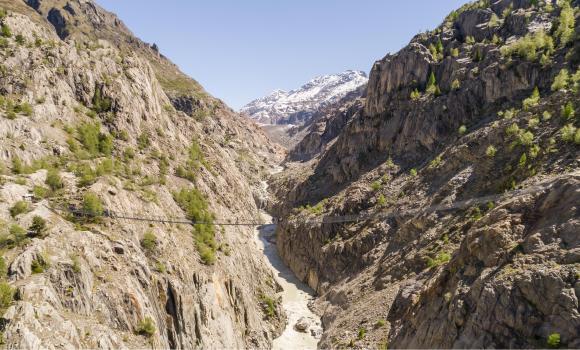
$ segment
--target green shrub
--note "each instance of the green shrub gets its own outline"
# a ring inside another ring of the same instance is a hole
[[[113,173],[115,169],[115,163],[112,159],[108,158],[106,158],[97,164],[95,171],[97,177],[98,176],[109,175]]]
[[[0,31],[2,36],[6,38],[10,37],[12,36],[12,32],[10,28],[7,24],[2,24],[1,27]]]
[[[54,191],[64,188],[64,184],[58,170],[53,168],[48,170],[45,182],[45,184],[49,186],[50,189]]]
[[[451,85],[451,88],[454,90],[458,90],[460,87],[460,81],[457,79],[453,80],[453,81]]]
[[[314,215],[319,215],[323,213],[325,209],[326,204],[328,203],[328,199],[324,199],[319,202],[316,205],[312,206],[309,204],[300,208],[300,210],[305,210]]]
[[[518,125],[515,123],[513,123],[505,129],[506,134],[509,136],[519,135],[520,134],[520,130]]]
[[[208,265],[212,265],[215,263],[216,257],[215,259],[215,254],[216,248],[213,247],[205,243],[203,239],[201,240],[200,240],[196,238],[196,247],[200,256],[200,258],[204,264]]]
[[[551,86],[552,91],[557,91],[562,90],[567,88],[570,78],[569,74],[567,69],[561,69],[559,73],[556,76],[552,85]]]
[[[546,67],[550,65],[552,62],[550,55],[546,53],[542,53],[540,56],[540,57],[539,61],[542,66],[542,67]]]
[[[559,333],[553,333],[549,335],[547,339],[547,343],[548,347],[553,348],[557,348],[560,346],[561,338]]]
[[[467,36],[465,39],[465,43],[469,45],[472,45],[476,43],[474,42],[476,42],[474,37],[472,36]]]
[[[16,156],[12,158],[12,172],[15,174],[22,174],[24,171],[24,166],[20,158]]]
[[[261,301],[263,310],[267,318],[270,319],[276,317],[277,313],[276,301],[274,299],[263,294],[262,293],[259,297],[260,301]]]
[[[117,138],[123,141],[127,141],[129,140],[129,136],[127,131],[123,129],[117,133]]]
[[[71,256],[72,268],[73,272],[78,273],[82,272],[81,271],[80,259],[79,259],[78,255],[73,255]]]
[[[426,90],[425,90],[427,93],[436,94],[438,88],[435,75],[434,72],[431,72],[426,86]]]
[[[152,231],[146,231],[144,235],[140,242],[141,246],[147,251],[150,252],[154,251],[157,246],[157,239],[155,235]]]
[[[381,328],[385,326],[386,322],[384,319],[379,319],[375,324],[375,328]]]
[[[551,119],[552,116],[550,112],[548,111],[544,111],[542,115],[542,120],[546,121]]]
[[[417,175],[417,170],[414,168],[412,168],[409,173],[411,177],[416,177]]]
[[[459,55],[459,49],[457,48],[452,48],[450,52],[450,55],[453,57],[458,57]]]
[[[33,194],[35,199],[40,200],[45,198],[49,195],[49,191],[47,188],[40,186],[34,186],[33,190]]]
[[[150,146],[150,141],[149,136],[147,132],[144,132],[140,134],[137,139],[138,148],[141,150],[145,149]]]
[[[381,182],[377,180],[378,181],[374,181],[371,185],[371,189],[374,191],[378,191],[381,187]]]
[[[142,335],[147,337],[151,337],[155,334],[156,330],[155,324],[152,318],[150,317],[146,317],[145,319],[141,320],[137,326],[136,331],[137,334]]]
[[[7,15],[7,11],[3,8],[0,8],[0,20],[4,19]]]
[[[567,45],[574,37],[575,23],[575,19],[574,10],[571,6],[569,1],[561,1],[561,9],[557,24],[556,30],[554,32],[554,36],[559,39],[560,45],[563,47]]]
[[[20,226],[16,224],[12,224],[9,230],[10,234],[18,237],[22,239],[24,239],[27,233],[25,229]]]
[[[31,116],[33,114],[33,110],[31,105],[27,102],[24,102],[20,104],[15,106],[14,111],[17,113],[21,113],[27,116]]]
[[[34,216],[33,219],[31,226],[30,225],[29,230],[33,235],[33,237],[39,237],[43,235],[46,230],[46,220],[39,216]]]
[[[160,262],[157,262],[155,265],[156,272],[157,271],[161,273],[165,273],[166,272],[166,268],[164,264]]]
[[[503,56],[508,57],[515,55],[526,60],[531,61],[536,60],[538,52],[542,52],[548,55],[552,54],[554,50],[554,44],[552,38],[542,30],[541,30],[532,34],[528,34],[524,37],[514,42],[509,45],[503,46],[500,50]]]
[[[451,255],[447,252],[440,252],[436,255],[435,259],[428,257],[427,260],[427,266],[430,268],[442,265],[446,263],[451,259]]]
[[[430,162],[428,167],[431,169],[436,168],[440,165],[442,164],[442,157],[443,156],[439,155],[436,157]]]
[[[196,140],[192,140],[192,143],[188,150],[188,161],[187,166],[196,170],[198,170],[204,162],[204,159],[203,154],[201,148],[199,144]]]
[[[528,151],[530,158],[534,159],[537,158],[538,155],[541,150],[540,146],[539,146],[535,144],[531,146]]]
[[[167,175],[169,170],[169,162],[165,156],[162,156],[159,160],[158,164],[159,170],[159,174],[162,175]]]
[[[579,92],[580,90],[580,67],[570,78],[572,85],[572,87],[575,92]]]
[[[575,115],[574,107],[572,103],[573,102],[568,102],[567,104],[562,107],[561,113],[562,117],[563,117],[569,120],[570,119],[572,119]]]
[[[90,217],[99,217],[103,215],[104,211],[103,206],[101,201],[97,195],[91,192],[86,192],[83,197],[82,209],[84,214]]]
[[[8,271],[8,267],[5,260],[3,256],[0,255],[0,280],[2,279],[7,275]]]
[[[540,122],[539,118],[535,117],[533,117],[529,119],[528,123],[528,127],[530,128],[534,128],[538,126]]]
[[[83,163],[74,168],[74,172],[78,179],[78,186],[82,187],[86,187],[91,185],[96,182],[97,178],[97,174],[88,163]]]
[[[527,157],[526,153],[523,153],[520,158],[518,162],[518,167],[523,168],[524,168],[527,162]]]
[[[112,154],[113,148],[113,140],[111,135],[101,133],[100,135],[99,133],[99,142],[98,146],[100,153],[106,156],[110,156]]]
[[[10,306],[13,300],[14,292],[13,288],[6,282],[1,280],[0,285],[0,311],[3,311]]]
[[[85,114],[92,119],[95,119],[97,115],[97,114],[98,113],[93,110],[87,110]]]
[[[213,223],[214,218],[213,214],[209,211],[207,202],[204,196],[196,189],[183,189],[179,192],[174,194],[174,199],[185,212],[188,219],[193,220],[194,224],[193,234],[200,257],[205,264],[211,265],[215,260],[215,252],[217,248],[217,243],[215,240],[215,229]]]
[[[9,209],[10,213],[13,218],[21,214],[25,213],[29,211],[29,206],[27,202],[23,201],[18,201]]]
[[[129,147],[127,147],[124,151],[124,159],[126,160],[133,159],[135,156],[135,152],[133,148]]]
[[[410,95],[410,99],[413,100],[417,100],[419,99],[421,95],[419,91],[415,88],[411,93]]]
[[[99,137],[100,131],[99,133],[100,128],[98,124],[88,123],[83,123],[77,127],[77,131],[79,140],[86,150],[92,155],[96,155],[99,150]]]
[[[526,132],[520,133],[518,137],[518,141],[521,145],[526,146],[528,146],[532,145],[534,138],[533,132],[527,131]]]
[[[20,226],[16,224],[12,224],[9,229],[9,233],[0,236],[0,248],[6,248],[11,249],[18,246],[22,246],[27,240],[27,233],[25,229]]]
[[[31,263],[31,270],[33,274],[37,274],[42,273],[47,270],[50,266],[50,265],[45,257],[41,256],[37,256]]]
[[[381,207],[385,206],[387,203],[387,201],[384,195],[382,194],[380,194],[377,199],[377,205]]]
[[[92,101],[93,105],[93,111],[96,113],[101,113],[111,111],[112,101],[110,98],[102,96],[102,92],[101,89],[97,87],[94,94]]]
[[[492,15],[488,23],[488,27],[493,28],[498,27],[501,23],[501,21],[499,17],[494,13],[492,13]]]
[[[358,331],[357,338],[358,340],[362,340],[366,335],[367,331],[366,328],[362,327],[361,328],[360,327]]]
[[[26,42],[25,38],[20,34],[19,34],[15,36],[15,42],[20,45],[24,45]]]
[[[499,116],[503,116],[504,119],[508,119],[508,120],[513,118],[518,112],[518,110],[512,108],[502,112],[498,113]]]
[[[435,45],[431,43],[428,48],[431,54],[436,61],[439,61],[443,59],[443,54],[444,48],[442,43],[440,39],[439,38],[436,44],[437,45]]]
[[[568,142],[574,142],[577,131],[577,129],[574,125],[570,123],[561,128],[560,133],[561,131],[561,137],[563,141]]]
[[[461,135],[465,134],[467,130],[467,129],[465,125],[461,125],[458,130],[458,133]]]
[[[538,105],[540,98],[539,90],[536,86],[533,91],[531,96],[527,98],[523,101],[523,108],[524,110],[528,110],[530,108]]]
[[[497,151],[497,149],[492,145],[491,145],[487,147],[486,151],[486,155],[491,158],[492,158],[496,155]]]

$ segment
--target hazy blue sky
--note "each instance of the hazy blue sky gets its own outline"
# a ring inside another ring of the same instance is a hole
[[[133,0],[96,0],[106,9],[116,13],[138,37],[147,42],[159,44],[160,51],[178,65],[183,71],[197,80],[213,95],[222,99],[235,109],[276,89],[292,89],[318,75],[340,72],[347,69],[363,70],[368,73],[374,61],[400,49],[418,32],[436,27],[451,10],[460,6],[466,0],[213,0],[173,0],[155,1]]]

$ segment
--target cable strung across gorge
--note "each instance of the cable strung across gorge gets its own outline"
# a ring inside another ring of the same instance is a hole
[[[50,209],[60,212],[66,212],[75,216],[86,217],[104,217],[116,220],[127,220],[173,224],[204,225],[229,226],[259,226],[280,223],[280,222],[314,224],[330,224],[354,222],[373,220],[382,220],[396,217],[414,215],[421,213],[428,213],[461,209],[496,201],[508,195],[512,196],[528,194],[539,192],[551,188],[553,184],[541,184],[518,190],[514,190],[499,194],[477,197],[446,204],[439,204],[423,208],[411,209],[403,211],[383,211],[365,214],[356,214],[337,216],[319,216],[314,219],[278,219],[274,218],[274,222],[266,222],[258,220],[249,221],[229,220],[216,220],[209,222],[197,221],[186,218],[179,218],[148,216],[142,216],[135,214],[109,210],[104,210],[102,215],[95,215],[92,213],[72,207],[51,207]]]

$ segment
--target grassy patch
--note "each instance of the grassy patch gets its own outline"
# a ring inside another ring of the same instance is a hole
[[[142,335],[147,337],[151,337],[155,334],[156,330],[155,324],[152,318],[150,317],[146,317],[146,318],[142,320],[139,322],[135,331],[137,334]]]
[[[427,267],[431,268],[434,267],[442,265],[448,262],[451,258],[451,257],[450,253],[446,252],[439,252],[434,259],[430,257],[427,258]]]

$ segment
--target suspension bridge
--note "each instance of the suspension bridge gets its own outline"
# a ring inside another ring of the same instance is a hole
[[[418,215],[424,213],[443,212],[464,209],[479,205],[484,205],[491,202],[494,203],[504,198],[518,196],[535,193],[549,189],[554,185],[550,184],[540,184],[531,186],[524,189],[517,189],[498,194],[476,197],[444,204],[438,204],[419,208],[404,210],[387,210],[364,213],[341,215],[318,215],[313,217],[307,218],[302,217],[298,218],[274,218],[272,222],[268,222],[261,220],[251,220],[221,219],[209,221],[199,221],[193,220],[183,217],[166,217],[146,215],[109,210],[107,209],[103,211],[102,215],[96,215],[87,211],[73,207],[57,206],[46,206],[51,210],[62,213],[67,213],[79,217],[103,217],[115,220],[129,220],[155,223],[174,224],[201,225],[232,226],[258,226],[281,223],[322,224],[334,224],[378,220],[384,220],[397,217]]]

